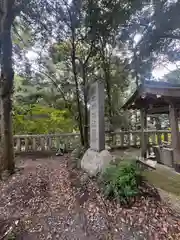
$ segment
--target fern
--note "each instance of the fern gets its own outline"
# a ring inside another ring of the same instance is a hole
[[[139,185],[141,184],[142,180],[142,176],[136,164],[132,162],[129,163],[123,162],[117,165],[117,166],[113,165],[106,169],[106,171],[101,175],[100,180],[104,194],[108,198],[117,200],[119,202],[124,203],[128,203],[131,198],[135,196],[139,193]]]

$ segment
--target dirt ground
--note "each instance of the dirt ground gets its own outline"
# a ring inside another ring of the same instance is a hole
[[[67,164],[68,160],[68,156],[63,157],[56,157],[40,159],[34,159],[26,158],[17,160],[18,171],[6,181],[0,183],[0,239],[16,239],[27,240],[46,239],[79,240],[102,240],[111,239],[115,240],[148,239],[152,240],[167,239],[180,239],[180,217],[168,207],[155,197],[146,195],[140,198],[129,208],[123,207],[116,203],[110,202],[102,196],[95,181],[91,179],[84,173],[80,171],[69,169]]]

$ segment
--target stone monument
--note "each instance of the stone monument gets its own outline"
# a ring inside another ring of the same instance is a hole
[[[83,157],[81,163],[81,167],[91,175],[94,176],[98,173],[100,172],[111,162],[112,158],[111,154],[106,150],[105,149],[105,131],[104,110],[104,100],[105,102],[104,93],[104,86],[103,82],[97,81],[91,85],[90,92],[90,147],[86,152]]]

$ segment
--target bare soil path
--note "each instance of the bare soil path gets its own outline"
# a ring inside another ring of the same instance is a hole
[[[86,174],[79,171],[69,169],[67,165],[68,156],[63,157],[59,157],[39,159],[25,159],[18,162],[19,170],[5,182],[0,182],[0,239],[11,239],[31,240],[42,239],[75,240],[94,240],[99,239],[103,240],[110,239],[116,240],[127,239],[148,239],[152,240],[161,239],[180,239],[180,217],[169,208],[155,198],[147,196],[139,199],[131,208],[126,208],[114,203],[111,203],[102,196],[97,186],[95,181],[89,179]]]

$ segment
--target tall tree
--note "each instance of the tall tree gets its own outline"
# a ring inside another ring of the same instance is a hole
[[[56,86],[64,101],[69,106],[73,99],[76,104],[78,116],[78,122],[81,135],[81,141],[83,145],[88,143],[88,89],[90,82],[100,78],[105,79],[108,106],[108,110],[111,120],[116,111],[114,105],[114,100],[112,96],[115,92],[117,85],[120,90],[121,87],[117,80],[119,76],[118,72],[123,72],[124,70],[122,59],[119,67],[115,52],[117,43],[117,36],[122,27],[131,17],[141,5],[141,1],[129,1],[128,3],[124,0],[120,0],[113,2],[109,2],[105,0],[100,2],[89,0],[58,1],[38,0],[39,1],[32,0],[30,1],[25,0],[21,1],[16,1],[16,5],[14,9],[14,15],[20,16],[13,25],[15,35],[22,39],[23,45],[15,48],[16,52],[22,52],[26,55],[26,45],[24,40],[17,30],[19,28],[28,35],[30,35],[31,41],[27,41],[35,46],[36,49],[42,49],[39,53],[39,60],[40,66],[35,70],[39,71],[42,66],[42,51],[47,54],[47,50],[50,46],[50,42],[56,42],[58,46],[68,41],[68,59],[62,63],[71,69],[70,80],[73,75],[73,89],[75,89],[75,95],[64,91],[64,84],[57,83],[57,74],[48,70],[47,72],[43,70],[43,74],[50,75],[49,78]],[[25,64],[29,76],[32,71],[29,71],[29,64]],[[123,73],[121,75],[119,82],[124,81]],[[23,57],[23,61],[27,63],[27,58]],[[69,85],[68,79],[64,78],[67,82]],[[32,81],[33,77],[28,80]]]
[[[14,159],[13,146],[12,123],[12,115],[11,117],[12,104],[11,97],[13,89],[13,85],[14,73],[12,63],[12,48],[11,29],[14,19],[15,15],[14,14],[14,8],[15,0],[1,0],[0,4],[0,32],[1,36],[0,37],[1,59],[1,75],[0,82],[1,94],[0,98],[1,104],[1,164],[2,170],[7,170],[12,174],[14,170]]]
[[[180,2],[179,0],[175,1],[162,0],[158,1],[154,0],[148,2],[138,11],[133,15],[128,23],[124,25],[124,27],[120,33],[122,40],[124,36],[124,40],[129,49],[131,53],[134,53],[133,61],[131,62],[130,69],[136,68],[137,75],[141,77],[141,79],[152,78],[152,70],[156,65],[158,61],[164,62],[163,55],[170,60],[168,61],[174,62],[179,60],[180,52],[179,46],[180,34],[180,26],[179,22],[180,18],[179,12]],[[133,41],[129,41],[132,40],[133,35]]]
[[[0,85],[1,93],[0,97],[1,109],[1,171],[6,170],[11,174],[14,170],[14,153],[13,149],[14,149],[12,130],[12,118],[11,114],[12,108],[12,102],[11,98],[13,90],[13,85],[14,73],[12,61],[12,49],[13,49],[12,45],[11,32],[14,20],[16,16],[20,14],[23,10],[27,9],[27,1],[25,0],[20,2],[13,0],[1,0],[0,3],[0,44],[1,72]],[[35,2],[32,0],[30,5]],[[32,16],[33,18],[33,13]]]

